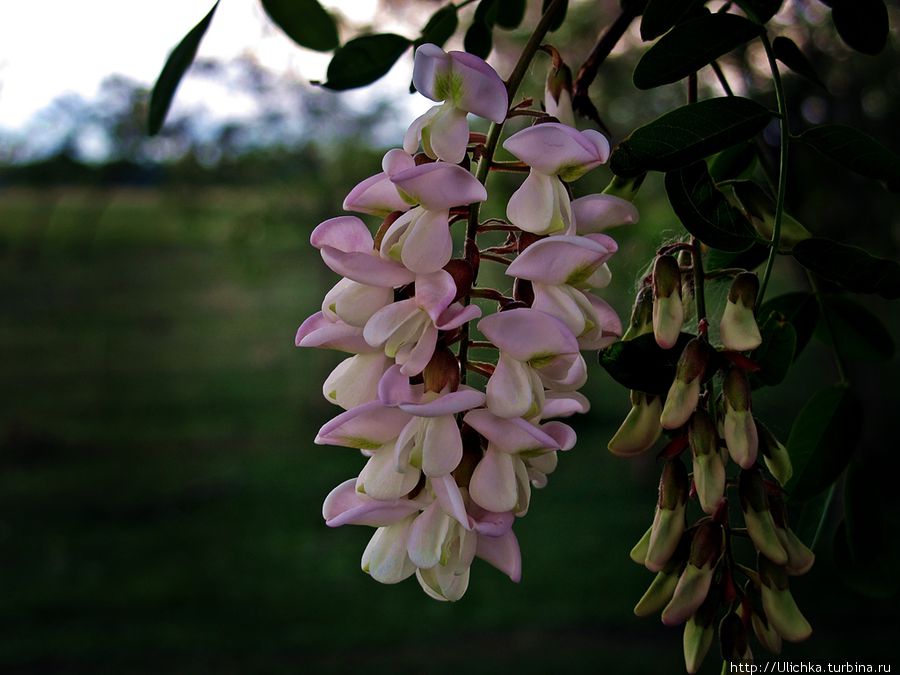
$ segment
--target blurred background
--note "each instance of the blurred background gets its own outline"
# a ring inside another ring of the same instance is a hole
[[[98,1],[6,3],[0,9],[0,563],[0,671],[7,673],[344,673],[681,672],[681,631],[632,617],[631,609],[653,577],[627,556],[652,519],[659,470],[652,456],[628,462],[609,455],[605,444],[628,410],[628,396],[589,355],[591,413],[573,421],[580,438],[517,527],[525,569],[519,586],[479,560],[466,596],[456,604],[435,603],[411,579],[397,587],[382,587],[358,569],[370,528],[326,529],[320,503],[333,486],[358,472],[362,460],[353,450],[313,445],[315,430],[337,411],[322,399],[321,384],[341,355],[293,348],[294,332],[336,280],[307,242],[313,226],[336,214],[349,187],[378,170],[381,156],[430,103],[407,92],[412,65],[409,53],[377,86],[341,95],[307,84],[323,76],[328,57],[297,48],[267,20],[256,2],[223,3],[159,137],[144,135],[148,91],[170,48],[210,9],[208,0],[137,5]],[[854,54],[837,40],[823,4],[789,0],[775,24],[806,48],[829,91],[786,74],[787,93],[797,128],[832,120],[860,127],[900,151],[900,64],[895,36],[878,58]],[[816,632],[807,644],[785,646],[784,659],[890,663],[898,627],[895,591],[862,596],[835,566],[826,535],[811,574],[793,581],[793,592]],[[900,199],[807,152],[797,151],[791,165],[788,210],[811,230],[895,259],[900,242]],[[680,85],[638,93],[629,78],[640,51],[636,25],[602,69],[591,94],[616,139],[685,99]],[[636,280],[661,241],[680,232],[656,175],[638,196],[641,224],[612,232],[621,244],[606,297],[627,320]],[[849,369],[868,413],[860,454],[878,461],[891,479],[895,453],[898,363],[857,349]],[[784,440],[801,405],[835,377],[828,351],[814,340],[784,383],[755,398],[756,412]],[[331,0],[345,40],[370,26],[414,37],[439,3],[422,0]],[[617,1],[572,1],[567,25],[549,39],[576,69],[600,32],[618,13]],[[761,52],[753,46],[722,64],[738,92],[772,104]],[[540,8],[532,1],[521,30],[497,34],[491,62],[506,76]],[[778,266],[771,293],[806,288],[803,275],[788,262]],[[548,59],[539,55],[521,94],[541,98]],[[898,335],[897,306],[867,297],[863,303]],[[492,209],[498,216],[517,179],[491,178]],[[600,190],[611,176],[603,167],[574,184],[577,195]],[[701,96],[721,95],[713,79],[703,72]],[[703,672],[717,673],[722,664],[714,647]],[[775,153],[778,129],[765,135]]]

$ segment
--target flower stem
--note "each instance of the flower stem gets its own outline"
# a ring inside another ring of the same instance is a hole
[[[758,294],[757,306],[761,306],[763,302],[779,248],[784,209],[787,179],[788,153],[790,133],[788,115],[783,86],[772,46],[767,33],[763,33],[761,37],[772,74],[780,120],[780,144],[778,182],[773,228],[769,254]]]

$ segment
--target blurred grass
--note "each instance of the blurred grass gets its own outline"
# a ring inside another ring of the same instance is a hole
[[[627,394],[605,376],[590,357],[592,414],[576,421],[580,439],[516,529],[523,549],[524,578],[519,586],[477,561],[466,598],[452,606],[428,600],[412,579],[396,588],[382,587],[360,572],[357,563],[371,531],[364,527],[329,531],[320,520],[320,503],[330,488],[358,471],[362,460],[351,450],[312,445],[315,430],[336,411],[321,398],[320,385],[339,355],[293,348],[293,330],[317,305],[334,278],[308,246],[308,194],[284,191],[167,193],[149,191],[58,189],[44,192],[6,191],[0,204],[0,390],[4,392],[0,423],[0,671],[6,673],[320,673],[571,672],[648,673],[680,672],[680,631],[632,618],[631,608],[652,577],[629,562],[627,552],[652,517],[656,476],[652,458],[627,463],[610,457],[604,445],[626,410]],[[826,561],[794,586],[818,633],[810,644],[786,648],[785,658],[878,658],[888,654],[886,639],[898,625],[885,603],[864,603],[835,585]],[[623,231],[609,298],[626,319],[632,282],[667,223],[649,207],[642,235]],[[791,395],[782,393],[763,404],[777,411]],[[718,672],[717,654],[712,654],[707,672]]]

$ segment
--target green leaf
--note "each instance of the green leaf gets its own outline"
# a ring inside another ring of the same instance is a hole
[[[850,298],[837,295],[823,295],[823,301],[827,315],[827,323],[830,328],[839,353],[859,360],[879,362],[891,360],[895,351],[895,345],[891,334],[878,317],[860,304]],[[830,346],[827,328],[823,323],[815,335]]]
[[[751,223],[761,237],[771,242],[774,229],[774,219],[776,208],[775,199],[757,184],[749,180],[743,180],[730,183],[739,202],[751,219]],[[790,247],[803,240],[812,237],[811,233],[798,221],[789,214],[783,212],[779,241],[780,247]]]
[[[793,248],[792,253],[795,259],[806,268],[826,279],[836,282],[848,290],[860,293],[874,293],[891,300],[900,297],[900,266],[894,261],[872,256],[862,249],[821,238],[812,238],[800,242]]]
[[[442,47],[446,42],[455,32],[458,26],[458,13],[455,4],[448,4],[436,11],[429,19],[422,31],[421,36],[414,42],[414,47],[429,43]]]
[[[625,177],[633,177],[650,170],[665,171],[681,168],[753,137],[765,127],[771,118],[771,111],[749,99],[738,97],[720,97],[706,100],[678,108],[637,129],[616,148],[610,160],[610,167],[615,174]]]
[[[695,336],[682,332],[675,346],[667,350],[663,349],[657,345],[654,335],[650,332],[633,339],[616,343],[598,353],[600,365],[622,386],[635,390],[657,395],[666,395],[674,378],[677,363],[684,346]]]
[[[849,126],[833,124],[812,127],[799,136],[798,140],[812,147],[823,155],[860,175],[888,182],[889,189],[896,191],[900,190],[900,156],[882,143],[865,133]]]
[[[785,488],[792,499],[802,501],[813,497],[827,488],[838,479],[852,456],[859,438],[862,424],[862,409],[856,398],[847,385],[840,384],[828,387],[815,394],[799,413],[791,429],[787,447],[794,469],[794,476]]]
[[[559,29],[562,25],[566,17],[568,6],[568,0],[564,0],[554,16],[554,17],[549,26],[549,32],[553,32]],[[543,15],[546,12],[553,0],[543,0],[541,11]]]
[[[181,41],[169,55],[153,88],[148,111],[148,134],[152,136],[157,134],[161,129],[179,83],[195,56],[200,43],[211,22],[218,5],[217,0],[206,15]]]
[[[767,23],[779,10],[784,0],[737,0],[737,4],[754,20],[762,24]]]
[[[323,86],[335,90],[344,90],[367,85],[385,75],[411,44],[407,38],[394,34],[377,34],[363,36],[351,40],[336,50],[327,69],[327,80]]]
[[[483,23],[479,22],[473,22],[466,32],[464,38],[464,47],[465,51],[481,58],[487,58],[492,48],[492,32],[490,27]]]
[[[317,51],[330,51],[338,46],[339,42],[335,21],[316,0],[261,0],[262,6],[270,18],[298,45]]]
[[[744,142],[726,149],[714,156],[709,162],[709,172],[714,182],[718,183],[724,180],[734,180],[751,173],[757,162],[757,148],[755,142]]]
[[[750,380],[754,388],[765,385],[772,386],[779,384],[783,381],[794,360],[797,343],[797,335],[793,325],[789,322],[785,316],[777,312],[773,312],[768,314],[760,330],[763,339],[762,343],[749,357],[761,367],[759,372],[751,374]]]
[[[889,19],[887,9],[883,0],[832,0],[828,3],[832,8],[832,18],[839,35],[846,44],[855,50],[868,55],[876,55],[884,49],[889,32]]]
[[[649,0],[642,16],[640,27],[641,38],[645,41],[653,40],[667,32],[681,20],[695,9],[701,7],[705,0]]]
[[[723,251],[719,249],[710,249],[704,256],[705,267],[709,271],[726,268],[738,268],[752,270],[767,260],[769,249],[765,244],[755,242],[749,249],[738,252]]]
[[[521,23],[525,14],[526,4],[525,0],[497,0],[498,8],[497,6],[496,25],[503,29],[510,30],[517,28]]]
[[[779,314],[791,323],[795,331],[796,343],[794,357],[795,361],[811,339],[818,323],[819,317],[819,307],[815,297],[812,293],[799,291],[785,294],[772,298],[763,304],[759,311],[759,316],[768,316],[773,313]]]
[[[760,27],[748,19],[729,13],[717,13],[698,16],[676,26],[645,53],[636,66],[633,76],[634,85],[640,89],[649,89],[666,84],[676,82],[699,70],[716,59],[760,35]]]
[[[481,0],[477,6],[473,18],[473,22],[483,24],[490,29],[495,25],[498,13],[499,0]]]
[[[687,167],[668,172],[665,177],[665,187],[672,208],[686,229],[703,243],[713,248],[728,251],[741,251],[750,247],[754,241],[754,234],[750,223],[738,209],[734,208],[714,185],[707,171],[706,163],[701,160]]]
[[[793,72],[804,77],[810,81],[825,89],[825,85],[818,75],[813,66],[794,41],[787,37],[781,36],[777,36],[772,43],[773,51],[776,59],[781,62]]]

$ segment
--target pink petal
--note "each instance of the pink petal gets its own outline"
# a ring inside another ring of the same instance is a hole
[[[357,479],[356,486],[357,491],[364,493],[374,499],[386,501],[399,499],[413,490],[418,483],[421,474],[420,470],[409,466],[403,473],[397,470],[394,453],[387,447],[372,453]]]
[[[552,285],[568,284],[578,285],[588,278],[596,268],[608,259],[616,249],[611,250],[601,242],[588,237],[561,235],[538,240],[526,248],[507,269],[506,275]]]
[[[513,194],[508,201],[506,212],[510,222],[520,229],[537,234],[542,234],[552,229],[556,203],[555,198],[554,181],[558,182],[556,178],[531,171],[522,184]]]
[[[638,210],[631,202],[612,195],[602,194],[593,194],[576,199],[571,203],[578,234],[583,235],[602,231],[610,227],[625,224],[634,224],[638,222],[639,216]]]
[[[415,167],[415,161],[411,153],[404,152],[403,150],[395,148],[388,151],[384,156],[382,162],[382,169],[387,176],[391,177],[407,169]]]
[[[350,326],[342,322],[329,321],[321,312],[317,312],[305,320],[298,329],[295,338],[295,345],[299,347],[312,347],[329,348],[356,354],[375,351],[362,337],[362,331],[359,327]]]
[[[402,240],[401,259],[406,268],[418,274],[430,274],[441,270],[445,266],[452,256],[453,243],[449,227],[449,212],[445,211],[424,211],[409,223]]]
[[[538,402],[534,400],[529,367],[501,351],[495,370],[488,380],[486,390],[486,398],[489,409],[495,414],[504,418],[513,418],[526,416]]]
[[[354,408],[337,416],[321,427],[315,439],[316,444],[337,445],[365,449],[375,449],[395,439],[411,418],[408,414],[397,409],[384,406],[380,402],[374,401]]]
[[[463,448],[459,428],[455,418],[451,415],[438,417],[428,418],[423,421],[425,432],[422,442],[422,470],[428,476],[441,476],[450,474],[459,464],[463,455]]]
[[[389,340],[395,332],[409,322],[413,321],[420,315],[420,309],[413,298],[393,303],[377,311],[369,320],[363,330],[363,335],[368,344],[374,347],[379,347]]]
[[[509,532],[515,520],[515,515],[511,512],[504,512],[500,513],[487,511],[476,504],[472,504],[471,511],[472,529],[479,534],[491,537],[499,537]]]
[[[579,389],[586,383],[587,379],[586,363],[580,353],[556,356],[549,364],[536,370],[545,386],[549,389],[568,391]]]
[[[454,207],[484,201],[488,198],[484,186],[470,173],[460,166],[443,162],[434,162],[420,165],[396,174],[391,178],[395,185],[429,211],[442,211]]]
[[[536,426],[521,418],[504,419],[497,416],[485,409],[476,409],[467,413],[464,418],[464,422],[468,424],[489,441],[495,449],[504,453],[516,453],[544,449],[555,449],[559,447],[555,439]]]
[[[469,128],[465,111],[450,107],[440,111],[433,119],[431,123],[422,133],[427,135],[427,145],[436,158],[451,164],[457,164],[462,161],[465,156],[469,138]]]
[[[345,481],[334,488],[325,499],[322,511],[327,527],[337,527],[348,524],[379,527],[393,524],[419,510],[420,506],[417,502],[406,499],[386,501],[379,501],[358,493],[355,486],[356,478]]]
[[[434,567],[440,563],[443,545],[449,531],[451,523],[450,519],[440,508],[439,502],[433,502],[414,520],[409,532],[407,550],[411,561],[418,567],[428,569]]]
[[[423,129],[438,112],[440,106],[434,106],[425,113],[414,120],[408,128],[404,136],[403,145],[404,152],[409,153],[415,153],[419,147],[419,143],[421,138]]]
[[[411,206],[403,200],[396,188],[385,173],[381,172],[362,181],[353,188],[343,202],[343,210],[353,211],[383,217],[394,211],[407,211]]]
[[[590,409],[590,404],[588,399],[583,395],[576,391],[559,392],[547,391],[545,402],[541,414],[541,419],[547,419],[557,417],[568,417],[577,413],[582,414],[587,413]]]
[[[418,306],[424,310],[435,323],[438,318],[450,304],[456,294],[456,285],[451,275],[442,269],[428,274],[417,275],[415,285],[415,300]]]
[[[472,499],[476,504],[489,511],[499,512],[510,511],[515,508],[518,500],[518,491],[512,455],[492,449],[490,445],[473,472],[470,481],[469,491]]]
[[[416,49],[414,61],[413,84],[418,92],[427,98],[436,101],[443,100],[437,97],[434,86],[437,78],[448,76],[452,68],[452,63],[449,55],[436,45],[429,43],[420,46]]]
[[[552,421],[541,425],[541,430],[546,433],[554,439],[557,447],[563,451],[569,450],[575,446],[577,440],[577,436],[574,430],[566,424],[556,421]]]
[[[374,242],[371,234],[363,221],[355,216],[339,216],[320,223],[313,231],[310,236],[310,242],[313,247],[319,249],[325,246],[345,252],[365,252],[373,250]]]
[[[412,377],[421,373],[425,368],[433,356],[437,341],[438,331],[433,325],[428,325],[425,329],[413,348],[406,354],[397,354],[398,363],[402,363],[401,372],[407,376]]]
[[[437,477],[430,477],[429,482],[437,500],[444,512],[458,521],[466,530],[470,530],[469,518],[467,514],[463,497],[453,475],[445,475]]]
[[[378,400],[383,404],[389,406],[396,406],[406,403],[419,400],[422,394],[421,386],[414,387],[407,376],[403,375],[399,364],[394,364],[384,374],[379,381],[377,389],[378,393]]]
[[[477,305],[468,305],[464,306],[458,302],[450,305],[440,316],[435,324],[438,329],[443,330],[452,330],[474,319],[480,318],[482,311]]]
[[[599,132],[591,130],[582,132],[561,123],[546,123],[525,128],[509,137],[503,144],[504,148],[542,174],[549,175],[568,174],[573,172],[579,175],[592,168],[605,162],[609,154],[609,145]]]
[[[483,406],[486,394],[464,385],[457,391],[444,394],[429,402],[421,403],[401,403],[399,407],[406,412],[419,417],[435,417],[447,415],[452,415]]]
[[[500,124],[505,120],[508,109],[508,98],[506,86],[495,70],[482,59],[466,52],[454,51],[448,53],[453,62],[453,70],[462,77],[463,82],[459,100],[455,102],[458,107]]]
[[[578,352],[577,340],[563,323],[549,314],[528,308],[519,308],[497,313],[482,319],[478,324],[478,328],[484,336],[513,358],[520,361],[529,361],[537,357],[542,358],[558,354],[572,354]]]
[[[510,530],[500,537],[478,536],[476,555],[507,575],[513,582],[518,583],[521,579],[521,554],[519,545],[514,533]]]
[[[383,259],[372,251],[362,252],[345,252],[329,246],[321,246],[320,252],[324,262],[334,272],[357,282],[368,285],[387,287],[397,287],[413,281],[415,274],[396,262]]]

